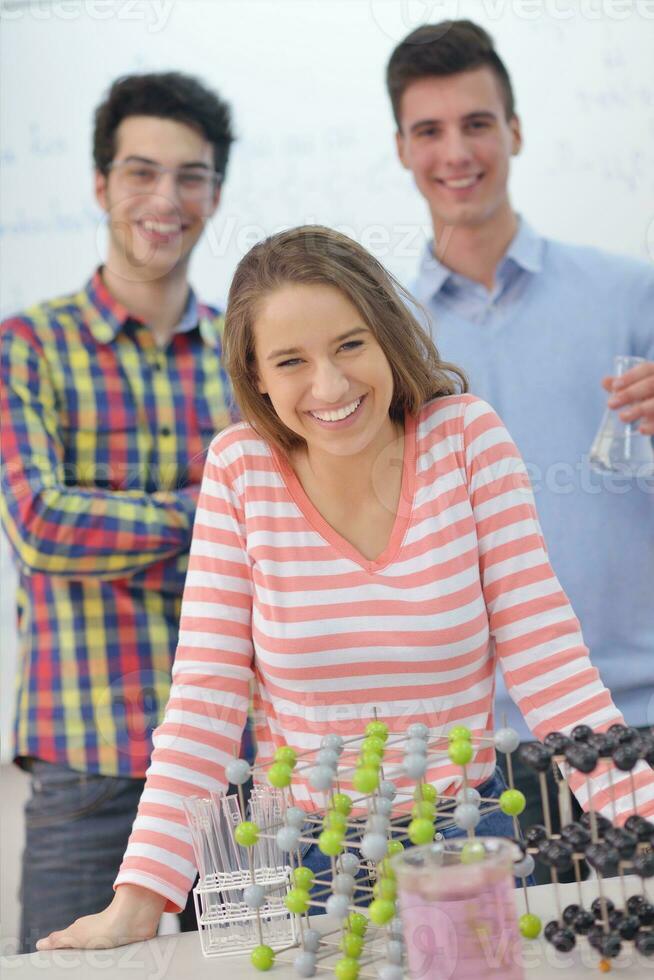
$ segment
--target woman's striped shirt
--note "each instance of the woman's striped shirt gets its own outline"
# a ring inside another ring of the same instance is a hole
[[[584,722],[599,730],[623,720],[589,660],[577,620],[549,564],[525,467],[510,436],[488,404],[469,394],[436,399],[406,421],[401,497],[388,545],[376,560],[366,560],[315,510],[290,466],[244,422],[224,430],[214,439],[208,455],[194,530],[171,693],[163,724],[155,731],[155,749],[129,845],[116,883],[137,883],[167,897],[169,910],[183,906],[196,871],[181,798],[226,789],[224,767],[238,749],[253,683],[259,760],[268,759],[283,742],[299,750],[318,748],[324,735],[359,736],[375,712],[393,734],[403,735],[412,722],[424,722],[433,736],[463,723],[479,736],[498,728],[493,712],[495,666],[499,661],[511,693],[537,737]],[[596,771],[591,786],[593,805],[623,820],[633,807],[629,777]],[[432,756],[426,777],[441,794],[458,790],[462,772],[444,754]],[[633,772],[641,813],[654,813],[654,773],[643,763]],[[492,775],[496,757],[490,742],[478,750],[466,770],[473,786]],[[309,788],[304,769],[293,782],[294,801],[306,808],[325,806],[325,795]],[[583,805],[589,805],[586,779],[573,774],[570,782]],[[391,759],[384,773],[402,788],[410,786]]]

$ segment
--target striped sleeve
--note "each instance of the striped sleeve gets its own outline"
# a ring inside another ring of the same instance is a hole
[[[484,401],[471,399],[464,412],[465,461],[469,492],[477,529],[480,571],[492,638],[508,690],[535,736],[541,740],[553,729],[567,733],[577,724],[586,723],[596,730],[606,730],[610,725],[624,721],[589,657],[577,619],[549,562],[525,466],[513,441],[497,415]],[[590,779],[575,772],[570,774],[570,785],[583,807],[603,810],[608,817],[621,823],[633,810],[631,777],[600,765]],[[639,812],[646,816],[654,813],[654,771],[643,762],[632,773]]]
[[[197,514],[182,607],[179,641],[172,673],[172,686],[163,722],[154,733],[154,751],[133,829],[115,886],[125,883],[140,885],[168,898],[166,912],[182,909],[196,873],[190,837],[183,809],[183,798],[224,791],[227,786],[224,769],[239,747],[247,716],[253,656],[251,621],[252,591],[250,561],[246,551],[241,503],[233,487],[240,476],[238,463],[223,463],[211,447],[206,463]]]
[[[115,491],[69,485],[66,481],[66,460],[60,429],[59,410],[43,350],[29,321],[18,318],[4,322],[0,338],[0,410],[3,426],[3,459],[0,516],[21,569],[27,574],[38,572],[70,578],[114,579],[126,577],[161,560],[187,550],[190,541],[198,487],[190,487],[174,492]]]

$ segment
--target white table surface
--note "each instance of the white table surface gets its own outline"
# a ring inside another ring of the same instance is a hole
[[[114,978],[149,980],[248,980],[268,976],[275,980],[289,980],[296,977],[292,964],[295,951],[285,952],[266,975],[252,968],[247,956],[203,957],[197,932],[155,938],[150,941],[110,950],[87,951],[67,950],[40,952],[22,956],[5,956],[0,958],[0,972],[3,979],[37,980],[46,977],[50,980],[96,980]],[[523,941],[525,980],[550,980],[557,977],[567,980],[600,976],[597,953],[581,938],[572,953],[560,954],[540,936],[537,940]],[[611,974],[620,978],[654,979],[654,958],[647,960],[635,952],[630,944],[625,944],[619,958],[613,961]],[[541,917],[543,924],[555,917],[555,898],[552,884],[529,888],[530,910]],[[559,887],[561,906],[578,901],[577,885],[570,884]],[[619,881],[614,879],[605,882],[605,892],[619,907],[623,904]],[[597,882],[587,881],[582,884],[583,905],[587,908],[597,895]],[[640,892],[640,879],[627,878],[627,895]],[[516,890],[518,913],[525,911],[523,893]],[[314,916],[311,925],[326,927],[326,916]],[[374,975],[377,970],[369,968],[364,972]],[[320,970],[317,977],[330,975]]]

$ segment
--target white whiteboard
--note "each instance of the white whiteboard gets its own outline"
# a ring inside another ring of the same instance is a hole
[[[135,71],[179,69],[202,77],[232,103],[238,135],[220,208],[194,258],[191,278],[204,299],[221,303],[237,260],[258,238],[281,227],[316,221],[337,227],[359,239],[404,281],[410,281],[428,232],[427,210],[395,158],[392,119],[383,83],[386,60],[396,42],[425,20],[470,16],[491,31],[513,77],[525,138],[523,153],[513,164],[513,204],[543,233],[651,260],[654,256],[654,81],[651,70],[654,30],[654,0],[223,0],[1,0],[0,189],[0,312],[4,315],[44,298],[79,288],[104,255],[103,219],[92,198],[91,118],[100,96],[117,75]],[[5,759],[13,683],[12,588],[2,563],[2,728]]]

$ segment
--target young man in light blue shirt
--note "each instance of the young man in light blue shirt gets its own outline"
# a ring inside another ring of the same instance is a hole
[[[397,126],[397,153],[429,206],[434,232],[411,291],[430,314],[430,329],[443,357],[460,365],[469,375],[472,391],[495,406],[521,451],[533,482],[538,510],[553,566],[579,618],[593,660],[629,725],[654,725],[654,478],[599,475],[589,468],[588,453],[607,402],[626,421],[638,420],[641,433],[654,435],[654,272],[647,264],[545,239],[512,210],[508,188],[510,159],[520,151],[522,140],[510,79],[486,32],[467,20],[418,27],[394,50],[388,65],[387,82]],[[524,739],[531,737],[499,678],[496,717],[500,723],[504,713]],[[638,355],[647,360],[624,376],[624,387],[613,393],[612,362],[617,354]]]

